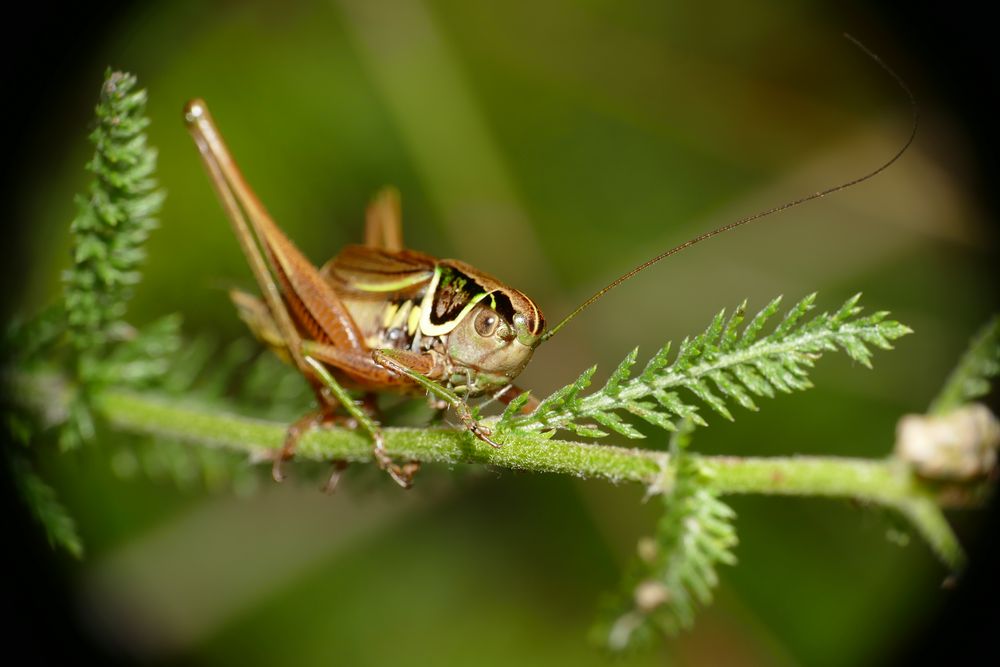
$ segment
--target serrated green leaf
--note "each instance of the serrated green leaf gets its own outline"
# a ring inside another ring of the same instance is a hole
[[[164,199],[151,176],[156,164],[155,151],[148,147],[143,131],[148,122],[144,116],[145,95],[132,92],[136,82],[134,76],[108,71],[96,112],[99,122],[90,136],[96,151],[86,167],[96,176],[89,189],[89,196],[76,197],[79,211],[72,225],[74,266],[65,275],[65,304],[74,344],[80,353],[99,355],[101,346],[108,344],[107,331],[125,311],[125,303],[132,293],[128,288],[139,281],[138,265],[145,258],[140,246],[155,223],[152,217]]]
[[[84,548],[74,520],[57,498],[55,490],[41,479],[22,458],[12,459],[14,477],[22,497],[35,518],[45,530],[50,545],[54,548],[61,548],[77,559],[83,558]]]
[[[732,421],[733,417],[725,405],[724,401],[712,392],[704,381],[699,379],[695,381],[687,383],[686,388],[696,395],[700,399],[728,420]]]
[[[637,377],[630,376],[637,358],[635,349],[625,358],[602,389],[583,395],[594,369],[588,370],[577,382],[554,393],[532,415],[512,418],[513,426],[534,429],[570,428],[569,424],[586,419],[633,438],[632,429],[613,413],[630,413],[650,423],[669,430],[678,418],[689,418],[699,425],[706,424],[697,414],[697,404],[706,405],[729,420],[733,418],[727,402],[735,402],[752,411],[758,408],[753,396],[772,397],[778,392],[786,393],[811,388],[808,372],[823,352],[844,350],[853,360],[870,365],[873,348],[885,348],[897,337],[909,332],[902,324],[884,319],[887,313],[879,312],[860,318],[857,298],[849,299],[834,316],[823,313],[803,322],[804,315],[813,307],[815,295],[808,295],[793,306],[771,334],[760,338],[765,322],[776,313],[780,299],[774,299],[751,320],[740,334],[746,307],[744,301],[727,320],[724,310],[717,314],[703,334],[683,339],[673,363],[669,363],[670,344],[662,346]],[[695,398],[693,403],[676,390],[686,388]]]
[[[663,369],[668,364],[672,344],[669,340],[647,363],[639,377],[642,382],[647,383],[651,382],[659,371]]]
[[[663,495],[663,513],[658,523],[654,550],[634,564],[623,586],[624,594],[610,620],[600,630],[610,649],[621,650],[648,636],[651,627],[671,636],[691,626],[698,606],[705,606],[711,602],[713,589],[718,583],[717,566],[736,562],[733,552],[737,542],[733,521],[736,516],[711,490],[709,477],[685,453],[678,436],[671,450],[675,460],[674,481]]]
[[[774,389],[765,379],[761,377],[753,367],[749,365],[735,365],[732,370],[738,380],[752,392],[756,395],[770,398],[774,398]]]
[[[1000,374],[1000,315],[994,315],[975,335],[970,341],[969,345],[937,396],[930,405],[929,412],[938,415],[945,414],[990,392],[990,380]]]
[[[727,352],[735,348],[739,337],[739,330],[744,320],[748,300],[744,300],[734,311],[726,323],[720,343],[720,351]]]
[[[831,318],[833,324],[839,324],[859,313],[861,309],[857,305],[861,297],[861,293],[857,293],[846,301]]]
[[[569,401],[581,391],[589,385],[592,377],[596,371],[597,366],[595,365],[586,370],[572,383],[558,390],[545,399],[541,401],[535,412],[539,414],[543,414],[562,406]]]
[[[709,374],[709,378],[714,382],[721,392],[734,399],[743,407],[756,412],[758,408],[744,388],[732,378],[730,378],[723,370],[716,370]]]
[[[524,391],[508,403],[501,417],[501,423],[520,413],[524,406],[527,404],[531,397],[530,391]]]
[[[598,412],[591,416],[599,424],[628,438],[633,439],[642,439],[646,437],[643,434],[635,429],[632,425],[624,421],[613,412]]]
[[[655,404],[646,402],[631,402],[626,405],[626,410],[631,413],[654,425],[671,432],[676,430],[676,426],[668,414],[658,411]]]
[[[768,383],[777,390],[786,393],[791,393],[791,388],[785,383],[785,377],[786,373],[781,363],[775,360],[767,358],[761,358],[753,361],[753,366]]]
[[[757,313],[745,329],[740,341],[740,347],[745,348],[754,343],[769,319],[776,314],[782,300],[783,296],[778,296]]]
[[[871,367],[869,350],[858,338],[852,334],[847,334],[838,338],[838,342],[846,353],[854,360],[869,368]]]
[[[653,395],[662,406],[666,408],[672,413],[683,419],[689,419],[699,426],[707,426],[707,422],[704,421],[697,412],[697,407],[684,403],[676,392],[669,392],[661,390],[655,390]]]
[[[697,345],[699,338],[697,337],[685,337],[681,342],[678,348],[677,357],[670,368],[684,370],[692,364],[699,351]]]
[[[609,378],[602,390],[604,393],[610,396],[616,395],[619,391],[623,382],[625,382],[630,377],[631,371],[636,361],[639,347],[635,347],[618,366]]]
[[[711,323],[702,336],[700,343],[700,347],[713,346],[717,345],[720,337],[722,333],[725,320],[725,309],[721,309],[716,315]]]
[[[772,340],[779,340],[785,337],[805,314],[814,307],[814,302],[816,297],[816,293],[812,293],[801,300],[789,310],[785,317],[769,338]]]
[[[588,424],[573,422],[567,422],[564,427],[582,437],[599,439],[608,436],[607,432]]]

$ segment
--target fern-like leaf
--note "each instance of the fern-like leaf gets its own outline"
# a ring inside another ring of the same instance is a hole
[[[910,332],[909,328],[888,319],[884,311],[861,317],[857,294],[832,314],[824,313],[805,321],[816,297],[810,294],[793,306],[770,334],[762,335],[767,322],[777,313],[781,298],[774,299],[742,328],[745,317],[745,301],[727,319],[724,310],[716,315],[704,333],[684,339],[671,363],[669,343],[663,346],[637,375],[632,375],[638,351],[633,349],[600,390],[583,395],[596,370],[590,367],[577,381],[551,394],[530,416],[507,412],[501,417],[501,427],[531,430],[563,429],[596,438],[611,430],[630,438],[642,438],[642,433],[621,418],[620,413],[630,414],[664,429],[673,430],[678,419],[690,419],[699,425],[705,422],[697,413],[699,406],[706,406],[727,419],[732,419],[731,402],[750,410],[758,409],[754,397],[772,397],[778,392],[787,393],[811,388],[807,372],[824,352],[841,350],[867,368],[871,365],[872,347],[889,349],[892,341]]]
[[[650,639],[658,633],[672,636],[692,625],[698,608],[710,604],[713,590],[718,584],[717,566],[735,564],[734,548],[738,544],[734,526],[735,512],[721,501],[712,488],[710,477],[698,462],[685,453],[692,424],[686,423],[672,439],[671,449],[674,461],[673,474],[660,488],[664,509],[654,538],[640,541],[638,561],[625,581],[625,596],[609,605],[609,614],[597,628],[598,639],[611,650],[619,651]]]
[[[90,136],[96,152],[86,168],[95,176],[87,197],[77,197],[78,213],[71,226],[73,237],[73,266],[65,275],[65,306],[72,338],[78,350],[85,355],[92,355],[114,338],[133,287],[139,280],[138,268],[144,257],[142,246],[156,222],[154,218],[163,201],[164,193],[157,188],[153,175],[156,163],[156,150],[148,146],[144,130],[150,122],[145,115],[146,95],[145,90],[135,90],[136,79],[133,75],[109,70],[106,74],[99,102],[96,108],[97,126]]]
[[[248,338],[238,339],[227,344],[220,344],[207,336],[195,337],[181,346],[157,335],[169,332],[176,320],[165,318],[141,341],[136,341],[131,347],[134,351],[148,350],[157,352],[151,357],[140,354],[133,361],[130,354],[112,355],[122,362],[110,368],[127,370],[126,376],[136,382],[149,370],[160,394],[229,410],[242,410],[259,417],[290,421],[308,410],[313,399],[309,386],[295,370]],[[144,477],[156,481],[169,482],[184,490],[203,488],[212,491],[231,489],[244,494],[257,488],[259,469],[246,465],[246,456],[227,450],[196,447],[162,438],[119,438],[111,462],[113,471],[122,478]]]
[[[140,277],[139,268],[144,256],[143,244],[156,224],[154,218],[165,196],[155,183],[156,150],[147,145],[145,130],[150,121],[145,117],[146,92],[137,89],[134,75],[107,71],[96,110],[96,128],[89,136],[96,152],[85,167],[94,177],[86,196],[77,197],[78,212],[70,227],[72,236],[72,267],[64,273],[63,301],[24,324],[10,329],[7,338],[18,373],[34,367],[49,372],[62,366],[64,380],[53,384],[64,397],[59,410],[50,410],[45,419],[32,421],[14,413],[5,421],[20,440],[36,448],[47,435],[46,426],[58,423],[57,439],[61,450],[71,449],[94,438],[98,428],[92,405],[93,396],[106,387],[146,387],[155,383],[169,368],[168,357],[179,348],[179,319],[171,316],[138,331],[123,320],[126,304]],[[79,556],[83,549],[72,520],[55,497],[55,491],[39,478],[26,460],[17,473],[18,486],[25,501],[49,534],[49,541]]]
[[[78,533],[75,522],[58,499],[55,490],[41,479],[22,457],[11,458],[14,477],[22,498],[36,519],[45,530],[50,545],[54,548],[61,548],[76,558],[82,558],[84,551],[83,543]]]
[[[96,110],[96,128],[89,137],[96,150],[86,169],[94,176],[87,197],[77,197],[78,213],[70,227],[73,239],[73,265],[64,275],[63,311],[75,354],[74,378],[79,382],[67,411],[68,419],[59,436],[62,449],[70,449],[92,438],[95,431],[90,408],[90,396],[104,385],[144,386],[166,371],[165,358],[178,344],[176,318],[168,318],[139,333],[123,320],[128,299],[140,278],[139,267],[144,258],[143,246],[156,222],[155,217],[165,196],[155,182],[156,150],[148,145],[145,130],[150,121],[145,115],[146,91],[136,89],[136,78],[130,74],[107,70]]]
[[[994,316],[971,340],[968,348],[950,375],[941,391],[932,403],[929,410],[930,414],[945,414],[969,402],[986,395],[990,390],[990,380],[1000,374],[1000,316]]]

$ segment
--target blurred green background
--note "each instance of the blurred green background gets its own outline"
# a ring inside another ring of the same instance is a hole
[[[759,415],[740,410],[733,425],[716,418],[694,439],[697,451],[738,455],[827,454],[880,457],[890,450],[896,418],[925,408],[971,334],[995,306],[988,250],[995,240],[967,186],[976,174],[969,135],[924,82],[922,70],[877,17],[828,3],[467,2],[334,0],[330,2],[149,2],[114,17],[109,39],[87,54],[66,106],[44,112],[61,143],[51,142],[17,194],[24,246],[19,307],[27,312],[56,297],[67,256],[73,193],[86,189],[87,131],[105,65],[133,71],[149,92],[150,140],[160,151],[159,179],[169,194],[129,319],[140,324],[171,312],[183,313],[188,336],[209,332],[223,342],[246,335],[222,288],[253,282],[181,121],[181,106],[190,97],[204,97],[251,183],[283,228],[317,264],[360,237],[365,201],[384,183],[402,189],[406,240],[417,250],[468,261],[533,296],[553,323],[606,282],[659,251],[713,227],[865,173],[890,156],[909,131],[907,100],[885,73],[840,36],[851,30],[898,69],[915,89],[925,114],[917,143],[896,166],[873,181],[693,248],[616,290],[538,352],[520,383],[544,396],[596,361],[607,372],[636,344],[645,352],[702,329],[717,311],[749,297],[752,310],[780,293],[791,301],[818,290],[820,308],[834,308],[856,291],[872,309],[887,309],[916,331],[867,370],[838,357],[820,362],[813,391],[765,402]],[[656,517],[641,488],[497,471],[427,470],[408,494],[368,470],[351,470],[332,499],[310,482],[262,483],[254,494],[207,493],[113,475],[106,446],[44,460],[42,467],[78,520],[90,554],[83,563],[62,563],[73,586],[73,609],[94,641],[128,660],[228,664],[606,664],[585,638],[602,594],[611,589]],[[897,525],[874,509],[839,502],[731,498],[739,517],[739,566],[725,570],[715,605],[701,614],[693,631],[623,664],[855,665],[879,663],[897,651],[941,603],[943,571],[919,540],[903,547],[886,537]]]

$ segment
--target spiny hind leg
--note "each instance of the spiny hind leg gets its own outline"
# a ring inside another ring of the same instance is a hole
[[[281,450],[275,455],[272,466],[272,477],[280,483],[285,477],[282,470],[283,462],[292,458],[298,442],[305,433],[318,426],[337,424],[356,429],[357,424],[352,417],[335,414],[337,403],[331,403],[320,384],[311,381],[317,400],[318,408],[305,414],[288,427]],[[265,302],[255,296],[232,288],[230,296],[240,316],[257,339],[267,344],[278,357],[287,363],[295,365],[287,344]],[[346,466],[346,462],[336,461],[334,470],[323,489],[330,494],[335,487],[341,473]]]
[[[316,377],[330,393],[356,421],[358,426],[367,431],[373,440],[373,455],[380,468],[386,471],[395,482],[404,488],[410,488],[415,474],[419,469],[419,462],[410,462],[401,466],[395,463],[385,450],[384,439],[380,426],[347,392],[332,376],[323,363],[311,356],[305,355],[304,360],[312,369]]]
[[[283,463],[293,457],[300,440],[306,433],[315,428],[335,425],[350,429],[357,429],[358,423],[353,416],[336,413],[338,402],[331,401],[329,393],[321,385],[313,384],[317,398],[318,408],[303,415],[288,427],[282,447],[275,456],[272,463],[272,478],[278,482],[284,481]],[[348,464],[345,460],[335,460],[330,475],[322,488],[328,494],[333,493],[342,474]]]
[[[320,407],[305,414],[290,425],[286,431],[282,447],[275,456],[272,465],[272,476],[275,481],[280,482],[284,481],[283,463],[293,457],[299,441],[305,433],[321,425],[337,423],[345,417],[335,414],[335,407],[320,398]]]
[[[375,443],[373,455],[381,469],[389,472],[395,482],[408,489],[419,467],[419,462],[411,461],[401,466],[394,463],[386,452],[380,431],[369,415],[375,413],[372,408],[366,414],[328,373],[322,364],[318,364],[330,381],[319,376],[314,382],[319,408],[304,415],[289,426],[283,445],[273,461],[271,477],[280,482],[285,478],[282,470],[283,462],[292,458],[298,442],[305,433],[318,426],[340,423],[353,429],[364,422],[355,414],[354,407],[367,419]],[[295,363],[287,340],[281,334],[266,304],[255,296],[233,289],[230,295],[240,315],[257,338],[267,344],[284,362]],[[369,354],[303,340],[301,347],[302,362],[318,377],[317,359],[339,368],[365,376],[379,377],[391,375],[385,368],[375,363]],[[345,465],[335,461],[333,471],[324,489],[332,493]],[[338,404],[343,405],[349,416],[335,414]]]
[[[333,461],[331,472],[326,482],[322,487],[322,491],[328,495],[334,494],[344,471],[349,465],[347,461],[338,459]]]
[[[331,471],[326,483],[323,487],[323,491],[330,496],[336,489],[343,473],[349,465],[348,461],[341,459],[333,460]],[[378,410],[376,400],[376,395],[372,392],[367,392],[362,396],[361,403],[361,407],[370,415],[374,415],[378,414]],[[354,429],[358,427],[357,421],[352,417],[341,416],[347,428]]]
[[[385,449],[382,437],[373,437],[373,456],[380,469],[387,472],[397,484],[407,489],[411,487],[415,476],[420,469],[421,465],[419,461],[411,460],[401,465],[394,462]],[[375,415],[379,413],[376,402],[376,394],[369,392],[364,395],[361,402],[368,415]],[[378,435],[381,436],[381,430]]]
[[[285,477],[282,471],[283,462],[291,459],[301,438],[310,430],[335,425],[353,430],[359,427],[358,420],[349,414],[335,414],[336,406],[330,400],[330,394],[326,386],[314,386],[321,407],[304,415],[288,428],[283,446],[274,460],[272,466],[272,477],[280,483]],[[344,472],[350,463],[346,460],[334,459],[329,476],[321,489],[328,495],[334,493]],[[362,398],[360,408],[370,415],[376,415],[375,393],[366,393]],[[399,477],[411,480],[416,471],[412,466],[404,466],[399,472]]]

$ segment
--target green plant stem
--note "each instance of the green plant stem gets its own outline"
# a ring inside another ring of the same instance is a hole
[[[949,568],[960,568],[964,556],[936,501],[933,492],[904,466],[892,459],[872,460],[831,457],[780,457],[770,458],[701,456],[719,493],[810,496],[852,499],[893,508],[907,518]],[[636,482],[658,489],[673,473],[671,458],[666,452],[549,439],[533,434],[506,432],[506,446],[497,449],[479,441],[464,431],[447,428],[385,428],[384,433],[387,452],[396,459],[450,464],[475,463],[536,472],[558,473],[617,482]],[[242,451],[257,460],[270,460],[271,454],[282,446],[287,425],[259,420],[187,405],[146,394],[109,390],[96,397],[95,405],[112,426],[127,431]],[[360,432],[341,428],[310,430],[299,442],[296,457],[316,461],[342,460],[361,462],[372,461],[370,439]]]
[[[810,457],[743,458],[737,457],[705,457],[704,461],[714,477],[716,488],[724,494],[750,493],[755,494],[809,496],[844,498],[891,507],[899,512],[909,520],[943,561],[953,568],[961,567],[964,556],[956,538],[947,523],[932,491],[902,463],[893,459],[875,460],[835,457]]]

